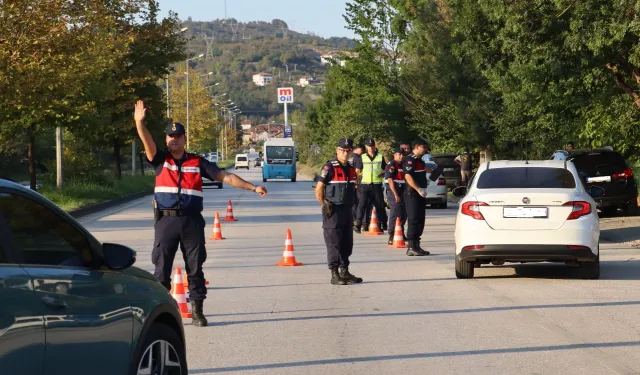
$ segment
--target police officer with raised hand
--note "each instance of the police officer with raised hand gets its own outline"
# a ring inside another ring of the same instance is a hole
[[[408,248],[406,254],[409,256],[421,256],[431,254],[420,247],[420,238],[423,232],[425,223],[425,213],[427,190],[427,178],[426,173],[433,171],[426,166],[422,158],[428,148],[427,142],[423,139],[417,139],[412,142],[412,152],[405,157],[403,161],[403,171],[405,176],[406,184],[404,195],[407,214],[407,244]]]
[[[353,220],[351,209],[355,196],[355,190],[357,182],[356,170],[348,161],[354,142],[350,139],[342,139],[337,143],[336,158],[330,160],[324,165],[318,182],[316,186],[316,199],[322,205],[323,233],[327,251],[328,265],[331,272],[331,284],[338,285],[344,285],[363,282],[363,280],[349,273],[349,258],[352,254],[353,244],[353,234],[352,230]]]
[[[221,170],[217,165],[198,155],[190,154],[185,151],[185,136],[184,126],[179,123],[169,124],[166,129],[166,142],[168,150],[158,151],[151,135],[144,123],[146,110],[143,101],[139,100],[135,105],[134,118],[139,136],[143,142],[148,162],[154,167],[156,177],[155,188],[155,204],[157,213],[155,227],[155,238],[152,253],[152,261],[155,266],[154,276],[169,290],[171,289],[171,275],[174,259],[179,245],[182,250],[189,287],[192,308],[193,326],[206,326],[208,323],[203,313],[203,301],[206,297],[207,291],[202,265],[206,259],[205,236],[205,221],[201,213],[203,209],[202,176],[239,188],[255,192],[264,197],[268,191],[263,187],[254,185],[233,174]]]
[[[397,147],[393,155],[394,159],[387,164],[385,171],[385,178],[388,184],[387,197],[390,207],[390,212],[388,226],[389,239],[387,244],[392,245],[393,241],[396,219],[400,217],[403,235],[406,218],[406,211],[404,205],[404,197],[405,181],[402,163],[404,157],[403,150],[399,147]]]
[[[363,165],[362,172],[362,178],[359,186],[358,209],[354,230],[359,233],[361,232],[362,220],[368,207],[373,203],[383,231],[387,230],[387,214],[384,206],[383,185],[384,170],[386,166],[386,162],[382,154],[378,152],[374,139],[370,139],[364,143],[368,151],[361,156]]]

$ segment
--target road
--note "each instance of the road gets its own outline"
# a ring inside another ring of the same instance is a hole
[[[536,265],[482,267],[473,280],[457,280],[454,275],[453,228],[456,206],[445,210],[427,210],[427,227],[423,241],[434,255],[427,257],[407,257],[403,250],[386,248],[386,236],[370,237],[356,235],[351,271],[366,282],[351,286],[330,286],[318,206],[309,180],[296,182],[268,182],[269,195],[264,198],[226,186],[223,190],[207,189],[204,196],[208,238],[211,234],[215,210],[224,218],[227,200],[232,200],[236,223],[222,223],[223,241],[209,241],[205,273],[210,283],[205,311],[211,326],[198,329],[185,320],[190,374],[489,374],[640,374],[640,249],[613,243],[601,243],[601,280],[577,280],[564,266]],[[152,271],[150,252],[153,239],[150,197],[83,219],[84,223],[99,240],[117,242],[133,247],[138,253],[137,266]],[[287,228],[292,230],[296,258],[305,266],[287,268],[274,266],[280,260]],[[260,182],[259,169],[237,172],[246,179]]]

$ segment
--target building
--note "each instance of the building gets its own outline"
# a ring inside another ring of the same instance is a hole
[[[249,143],[257,143],[262,140],[265,140],[275,138],[284,138],[284,124],[279,124],[273,123],[271,124],[261,124],[251,128],[250,132],[251,134]]]
[[[314,79],[312,77],[308,76],[304,76],[300,78],[298,82],[298,86],[303,87],[305,87],[313,83],[314,81]]]
[[[245,146],[246,145],[251,143],[252,135],[251,131],[252,125],[251,121],[245,120],[240,123],[240,125],[242,133],[242,142]]]
[[[253,82],[258,86],[263,86],[267,85],[271,83],[273,79],[272,75],[268,73],[261,72],[253,75]]]
[[[357,53],[349,52],[337,52],[331,51],[326,54],[320,56],[321,64],[322,65],[332,64],[334,59],[341,66],[345,66],[346,62],[346,57],[355,58],[359,55]]]

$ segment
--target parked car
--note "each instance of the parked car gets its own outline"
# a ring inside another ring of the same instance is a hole
[[[425,198],[426,204],[430,205],[433,208],[442,209],[446,209],[448,204],[448,190],[446,180],[442,175],[435,181],[429,179],[431,173],[427,173],[428,186],[427,187],[427,197]],[[437,168],[437,164],[432,161],[430,162],[425,162],[426,166],[433,170]]]
[[[634,216],[638,214],[638,207],[637,200],[638,194],[637,185],[633,171],[622,156],[610,147],[603,148],[574,150],[570,152],[564,151],[556,151],[552,157],[555,160],[565,160],[573,162],[587,187],[592,186],[602,187],[605,191],[604,195],[596,200],[597,207],[606,215],[615,215],[618,208],[622,209],[627,216]]]
[[[600,276],[599,257],[599,221],[593,197],[601,197],[605,190],[596,186],[587,187],[582,183],[576,165],[562,161],[493,161],[482,163],[467,187],[461,186],[453,190],[454,196],[464,196],[460,201],[455,227],[455,273],[458,278],[473,278],[474,269],[482,264],[502,265],[506,262],[522,263],[531,262],[559,262],[579,265],[582,278],[596,279]]]
[[[89,373],[106,375],[155,373],[160,366],[175,368],[176,374],[187,374],[187,365],[183,324],[176,301],[152,274],[132,266],[136,259],[135,251],[122,245],[99,242],[73,218],[41,195],[15,183],[0,179],[0,299],[0,366],[3,374],[54,374],[77,375]]]
[[[446,181],[447,187],[452,189],[460,185],[461,181],[461,170],[460,165],[455,162],[455,158],[459,155],[452,153],[445,154],[435,154],[431,155],[431,160],[438,165],[444,167],[442,176]]]

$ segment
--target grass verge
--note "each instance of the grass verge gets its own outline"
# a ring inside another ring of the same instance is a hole
[[[230,159],[228,160],[224,160],[220,161],[217,163],[220,168],[228,168],[234,165],[235,161],[236,160]]]
[[[298,163],[296,164],[297,168],[297,173],[299,173],[309,177],[312,178],[316,175],[319,175],[324,163],[313,166],[311,165]]]
[[[75,180],[65,181],[63,188],[59,190],[56,186],[45,183],[39,192],[64,210],[69,211],[110,200],[118,199],[133,194],[145,191],[151,192],[155,183],[154,177],[150,175],[144,176],[132,176],[122,175],[122,180],[118,180],[114,177],[105,177],[105,181],[100,182]]]

